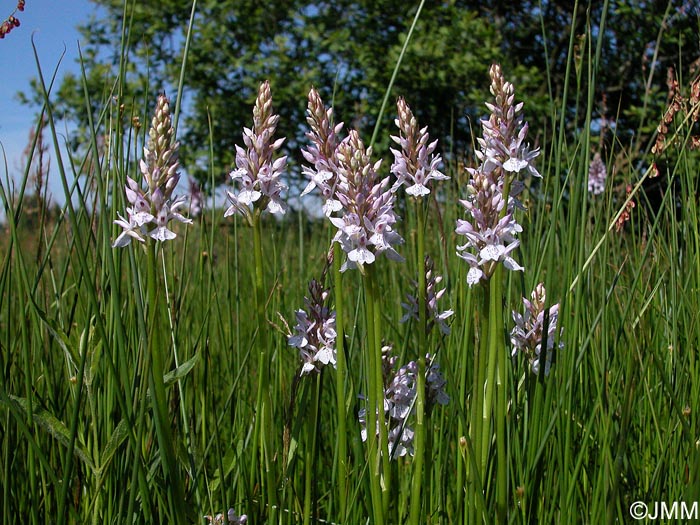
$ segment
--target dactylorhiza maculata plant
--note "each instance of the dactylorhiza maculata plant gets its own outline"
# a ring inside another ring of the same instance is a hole
[[[294,328],[294,332],[288,339],[289,345],[298,348],[302,362],[301,375],[306,375],[312,372],[320,372],[323,367],[330,364],[335,367],[336,363],[336,349],[335,344],[337,335],[335,329],[335,312],[331,312],[326,303],[329,293],[318,281],[312,280],[309,284],[309,296],[304,299],[306,310],[298,309],[295,314],[297,323]]]
[[[227,191],[230,206],[225,212],[225,216],[241,214],[252,228],[255,268],[253,279],[258,335],[258,388],[256,402],[254,435],[252,441],[257,448],[257,455],[254,454],[249,487],[252,493],[256,484],[262,482],[267,498],[267,509],[269,520],[274,521],[277,510],[277,489],[274,456],[274,427],[270,386],[271,349],[268,343],[268,329],[266,311],[266,292],[264,283],[262,243],[262,212],[267,211],[276,215],[284,215],[287,207],[280,194],[288,188],[280,181],[286,166],[286,156],[275,158],[275,153],[282,145],[285,138],[273,139],[280,116],[273,114],[270,83],[266,81],[260,85],[253,110],[253,127],[243,129],[244,148],[236,144],[236,168],[229,174],[238,187],[235,192]]]
[[[303,174],[310,180],[302,193],[302,197],[318,187],[321,194],[324,215],[328,217],[342,210],[342,203],[336,197],[336,189],[339,183],[337,158],[336,154],[339,142],[338,135],[343,128],[343,123],[333,124],[333,108],[326,108],[318,92],[312,87],[308,94],[307,119],[310,129],[306,135],[311,142],[311,146],[302,150],[303,157],[311,165],[303,167]],[[343,288],[341,268],[342,249],[339,244],[333,242],[333,286],[336,305],[335,327],[337,336],[336,361],[336,411],[338,440],[336,440],[337,452],[337,483],[338,509],[342,521],[347,516],[348,504],[348,496],[347,483],[350,471],[348,467],[346,411],[346,377],[347,369],[343,344]]]
[[[302,167],[302,173],[310,180],[301,194],[302,198],[318,187],[324,202],[323,211],[325,216],[330,217],[332,213],[340,211],[342,207],[341,202],[334,196],[338,182],[336,152],[338,144],[338,135],[342,129],[343,122],[333,125],[333,108],[326,109],[320,96],[313,87],[308,94],[307,122],[311,130],[305,134],[311,142],[311,146],[302,150],[302,155],[310,165]]]
[[[304,299],[306,310],[297,310],[296,315],[297,324],[288,339],[289,345],[298,348],[302,364],[299,376],[316,376],[312,388],[309,416],[305,420],[305,473],[304,508],[303,512],[305,524],[310,523],[312,513],[313,479],[313,467],[317,452],[315,446],[318,431],[319,403],[321,388],[320,374],[323,368],[328,365],[335,367],[337,354],[336,347],[335,312],[330,311],[326,303],[330,292],[315,279],[309,282],[309,295]],[[297,381],[294,381],[292,397],[293,403],[296,397]],[[288,427],[284,435],[288,435]]]
[[[397,179],[391,190],[395,191],[403,185],[407,185],[406,193],[413,197],[423,197],[430,193],[430,180],[446,180],[450,178],[438,170],[442,160],[441,155],[434,154],[438,141],[429,142],[430,138],[426,127],[419,129],[416,119],[403,97],[397,100],[398,118],[394,121],[400,132],[399,136],[391,136],[392,140],[399,145],[400,149],[390,148],[394,156],[394,161],[391,167],[391,173],[395,175]]]
[[[607,175],[606,167],[601,157],[600,153],[596,152],[589,165],[588,188],[588,192],[594,195],[599,195],[603,193],[605,189],[605,183]]]
[[[144,335],[147,339],[150,360],[149,381],[155,428],[159,446],[160,458],[166,485],[171,487],[173,512],[184,517],[184,487],[180,475],[180,467],[173,445],[169,407],[163,377],[169,346],[162,343],[160,314],[163,310],[159,302],[163,299],[158,292],[156,254],[156,241],[173,240],[177,235],[167,227],[172,219],[188,224],[192,222],[176,211],[186,203],[184,198],[171,198],[179,180],[178,167],[178,145],[171,119],[169,102],[165,95],[159,95],[144,151],[144,157],[140,162],[140,169],[147,186],[145,192],[134,179],[127,177],[126,196],[131,206],[126,208],[128,219],[121,216],[114,222],[124,229],[113,243],[113,247],[125,247],[133,240],[145,244],[148,258],[145,301],[148,313],[148,332]]]
[[[357,131],[353,130],[336,148],[337,178],[335,197],[341,204],[340,217],[330,217],[330,221],[338,230],[332,241],[337,243],[348,256],[338,270],[338,275],[349,268],[358,268],[363,275],[368,336],[366,350],[368,421],[369,427],[374,427],[377,423],[383,396],[382,380],[380,372],[382,327],[381,316],[381,295],[376,273],[371,267],[378,254],[385,253],[389,259],[404,261],[394,248],[403,242],[402,238],[393,228],[398,219],[394,209],[395,197],[390,188],[389,177],[379,180],[377,172],[382,161],[371,163],[372,148],[364,145]],[[370,485],[372,496],[372,522],[382,525],[388,508],[391,483],[387,429],[379,424],[379,437],[372,436],[368,441],[368,460],[370,467]],[[334,261],[342,254],[334,249]]]
[[[341,271],[351,268],[358,268],[362,271],[363,265],[374,263],[377,254],[385,253],[388,258],[400,262],[404,260],[396,251],[394,247],[404,242],[402,237],[392,229],[399,218],[394,211],[395,198],[389,186],[389,177],[379,180],[377,173],[381,164],[381,160],[371,163],[372,147],[365,147],[357,131],[352,129],[348,136],[339,144],[336,152],[338,168],[338,182],[336,188],[336,197],[342,206],[342,217],[330,217],[332,224],[337,227],[338,231],[333,240],[339,243],[348,258],[341,267]]]
[[[393,193],[406,183],[406,193],[413,198],[416,211],[416,266],[418,270],[417,294],[414,300],[418,330],[418,347],[422,353],[427,345],[427,337],[429,330],[426,277],[424,265],[425,253],[425,197],[431,193],[430,187],[433,180],[445,180],[449,178],[438,170],[442,158],[434,152],[437,146],[437,141],[430,142],[427,127],[419,128],[417,121],[407,103],[402,97],[397,100],[398,118],[394,121],[399,130],[399,135],[390,137],[401,149],[391,149],[394,156],[391,172],[397,179],[392,188]],[[415,441],[416,449],[411,497],[411,510],[409,518],[410,525],[417,525],[421,522],[422,502],[421,494],[424,481],[423,476],[424,453],[426,440],[426,428],[424,416],[426,412],[426,389],[425,384],[426,362],[422,354],[419,354],[417,365],[416,406],[416,424]]]
[[[479,148],[475,153],[479,163],[476,168],[468,168],[471,178],[468,186],[469,198],[460,201],[470,216],[468,220],[457,219],[456,234],[467,236],[466,244],[457,247],[457,255],[467,261],[470,267],[466,280],[470,286],[489,279],[498,263],[502,262],[509,270],[522,271],[522,267],[509,255],[520,245],[515,236],[523,230],[514,218],[514,210],[518,204],[515,198],[523,186],[514,179],[520,172],[525,171],[536,177],[541,177],[532,162],[539,154],[539,149],[530,150],[525,141],[529,125],[524,122],[521,113],[523,103],[514,104],[514,89],[512,84],[504,80],[500,66],[494,64],[490,69],[491,85],[490,90],[495,99],[495,103],[485,103],[491,114],[488,120],[482,120],[483,136],[478,138]]]
[[[384,387],[383,406],[384,416],[383,420],[388,430],[389,455],[393,459],[414,454],[413,442],[414,436],[413,426],[409,421],[409,416],[414,413],[418,368],[416,361],[411,361],[406,365],[396,369],[397,356],[391,355],[392,347],[388,345],[382,348],[382,373],[384,380]],[[431,363],[426,373],[428,411],[437,405],[446,405],[449,401],[449,397],[444,390],[446,383],[437,363]],[[359,412],[358,416],[361,426],[362,441],[366,441],[368,437],[367,424],[367,410],[363,407]],[[378,418],[376,434],[380,433],[378,427],[382,422],[382,418]],[[425,354],[426,361],[430,363],[432,359],[431,354]]]
[[[174,131],[171,119],[169,101],[165,95],[159,95],[155,112],[149,132],[147,144],[144,148],[144,157],[140,162],[140,170],[147,187],[146,191],[142,190],[139,184],[131,177],[127,177],[126,196],[130,206],[126,207],[127,219],[120,214],[115,223],[124,229],[114,242],[112,247],[125,247],[134,239],[144,244],[147,238],[162,241],[174,239],[177,235],[167,227],[172,219],[189,224],[193,222],[176,211],[186,203],[185,196],[172,199],[172,194],[179,181],[178,143],[174,139]]]
[[[563,332],[563,326],[557,333],[559,303],[546,310],[546,291],[543,284],[539,283],[532,292],[530,300],[523,298],[524,311],[522,315],[514,310],[512,314],[515,326],[511,332],[512,356],[522,354],[527,358],[531,372],[536,375],[540,374],[542,359],[542,345],[546,347],[544,359],[544,376],[549,375],[554,349],[561,350],[564,346],[561,336]]]
[[[513,271],[525,270],[510,254],[520,245],[516,235],[523,230],[515,218],[515,208],[523,206],[515,199],[525,186],[517,178],[522,171],[540,177],[532,162],[539,154],[539,149],[530,150],[525,141],[529,129],[521,114],[523,103],[515,104],[514,86],[505,80],[499,65],[493,64],[489,71],[491,82],[490,91],[494,98],[493,103],[485,103],[491,115],[482,122],[482,136],[478,138],[477,167],[467,169],[471,177],[467,188],[469,196],[460,202],[468,212],[467,220],[457,219],[456,234],[466,236],[465,244],[457,246],[457,255],[470,264],[466,279],[470,288],[480,283],[484,292],[480,297],[484,316],[479,328],[480,332],[478,343],[474,348],[475,371],[469,404],[471,413],[469,434],[472,440],[476,469],[467,464],[469,480],[467,492],[470,502],[465,508],[467,512],[466,521],[473,522],[484,513],[483,502],[486,491],[495,494],[496,514],[492,520],[504,523],[508,518],[508,477],[506,428],[508,381],[507,353],[502,336],[505,325],[503,306],[504,298],[504,279],[502,266]],[[492,483],[489,477],[489,456],[496,459]],[[490,445],[495,441],[495,451]]]
[[[273,139],[279,116],[272,113],[272,100],[269,82],[265,81],[260,86],[253,112],[253,128],[244,128],[243,134],[244,148],[236,144],[236,168],[229,174],[234,182],[238,182],[238,192],[226,191],[231,204],[224,214],[225,218],[235,213],[246,217],[251,225],[253,221],[252,213],[256,210],[266,210],[273,214],[282,215],[286,212],[287,205],[281,198],[281,193],[287,189],[280,179],[286,167],[286,155],[274,159],[274,153],[284,144],[285,138]]]

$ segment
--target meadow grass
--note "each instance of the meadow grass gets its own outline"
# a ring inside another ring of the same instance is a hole
[[[469,523],[625,523],[633,501],[700,502],[700,435],[696,415],[700,393],[697,353],[700,342],[700,234],[698,226],[698,155],[689,148],[693,122],[677,117],[658,179],[667,188],[659,202],[649,203],[643,184],[654,174],[651,156],[627,158],[629,145],[617,136],[603,160],[621,167],[602,195],[590,197],[586,184],[595,135],[591,130],[593,93],[579,86],[595,84],[596,50],[589,48],[585,66],[572,71],[585,124],[573,136],[555,99],[545,129],[536,130],[545,147],[536,163],[543,179],[528,183],[517,258],[525,272],[505,272],[488,295],[483,288],[467,286],[467,264],[457,256],[455,227],[469,175],[454,162],[442,170],[452,178],[439,184],[423,207],[401,194],[398,203],[405,264],[379,257],[365,276],[356,271],[338,272],[339,249],[331,259],[333,230],[328,222],[293,213],[279,220],[262,214],[257,234],[239,217],[223,219],[224,202],[216,202],[189,226],[177,225],[175,241],[114,250],[116,212],[123,209],[125,176],[136,173],[157,88],[139,111],[143,127],[131,126],[131,116],[121,114],[124,63],[105,97],[82,154],[62,156],[48,91],[41,117],[46,119],[65,202],[57,214],[37,217],[27,210],[29,162],[13,193],[7,178],[0,187],[5,216],[0,255],[0,478],[2,523],[198,523],[231,507],[254,523]],[[378,362],[384,344],[391,344],[400,365],[433,354],[445,378],[449,404],[425,411],[419,444],[423,468],[416,469],[410,454],[389,461],[386,435],[363,444],[357,414],[381,389]],[[300,377],[299,354],[286,341],[312,277],[332,288],[331,301],[342,314],[343,369]],[[555,352],[549,375],[531,373],[526,358],[510,358],[511,309],[522,312],[522,301],[541,281],[547,287],[547,307],[560,303],[558,320],[564,349]],[[420,332],[427,319],[401,324],[402,305],[419,276],[423,254],[431,255],[447,289],[441,307],[455,310],[449,335]],[[492,394],[483,393],[474,348],[489,343],[498,350],[490,372]],[[637,205],[619,232],[615,226],[630,201]],[[490,394],[495,408],[474,429]],[[187,79],[184,60],[180,91]]]

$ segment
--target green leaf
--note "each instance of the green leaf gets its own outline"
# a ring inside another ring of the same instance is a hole
[[[123,419],[120,422],[114,430],[108,442],[100,455],[100,464],[97,470],[98,477],[101,477],[116,452],[127,437],[128,435],[128,430],[127,421]]]
[[[289,450],[287,460],[287,467],[288,469],[292,462],[295,456],[295,453],[298,447],[298,442],[293,436],[290,441]]]
[[[79,353],[75,344],[71,342],[71,341],[62,328],[58,326],[54,320],[47,317],[45,312],[40,308],[32,298],[30,298],[32,304],[37,315],[55,341],[63,351],[70,365],[77,369],[77,364],[79,360]],[[73,375],[74,371],[68,370],[69,374]]]
[[[178,367],[176,369],[169,372],[164,375],[164,382],[166,386],[168,386],[182,379],[190,372],[197,362],[199,358],[199,353],[196,353],[193,357],[183,363]]]
[[[68,448],[70,442],[70,433],[66,425],[49,412],[37,405],[32,406],[33,420],[38,426],[46,431],[60,443]],[[74,455],[79,459],[96,475],[98,471],[87,450],[85,450],[82,444],[76,440],[74,444]],[[29,402],[24,398],[11,395],[8,398],[19,408],[27,414],[29,413]]]
[[[238,450],[229,449],[222,459],[222,464],[224,468],[224,473],[223,477],[228,477],[231,473],[237,460],[240,456],[241,448],[241,443],[239,442]],[[217,469],[211,482],[209,485],[209,489],[213,494],[218,490],[222,477],[220,469]]]

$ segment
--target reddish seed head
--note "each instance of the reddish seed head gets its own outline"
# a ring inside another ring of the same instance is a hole
[[[14,16],[14,12],[19,11],[24,11],[25,1],[23,0],[18,0],[15,10],[7,19],[0,24],[0,39],[4,39],[5,35],[10,33],[12,29],[20,26],[20,20]]]
[[[652,171],[650,175],[650,178],[653,178],[658,177],[660,173],[658,167],[656,163],[653,163],[652,166]]]

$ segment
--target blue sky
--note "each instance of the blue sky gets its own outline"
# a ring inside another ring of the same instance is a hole
[[[65,54],[59,67],[58,78],[66,71],[79,72],[77,61],[79,35],[75,26],[85,21],[97,8],[87,0],[26,0],[25,11],[16,13],[22,24],[0,41],[0,66],[3,72],[0,82],[0,141],[5,150],[10,175],[15,174],[21,164],[22,153],[27,144],[29,133],[39,108],[32,108],[19,104],[16,97],[17,92],[29,89],[30,78],[37,76],[37,68],[32,45],[33,35],[44,77],[50,76],[59,61],[65,48]],[[16,5],[15,0],[0,0],[0,22],[10,15]],[[2,155],[0,150],[0,176],[5,177]]]

